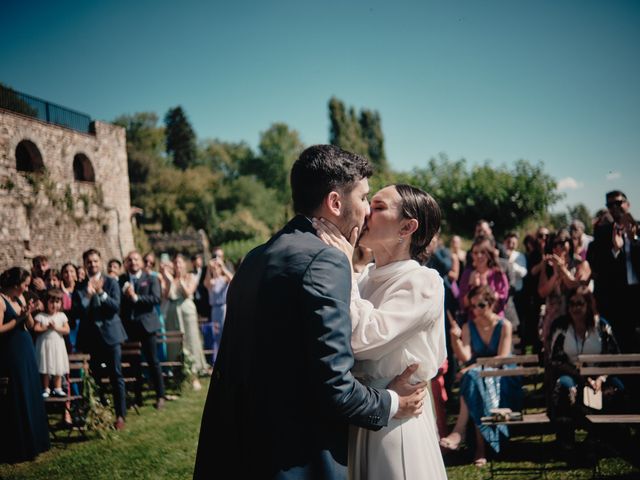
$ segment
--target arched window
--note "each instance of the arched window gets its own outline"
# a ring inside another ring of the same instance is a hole
[[[23,140],[16,146],[16,167],[18,171],[27,172],[44,172],[44,166],[41,154],[36,145],[32,142],[28,140]]]
[[[95,177],[94,170],[92,166],[91,162],[87,156],[83,153],[79,153],[74,156],[73,166],[74,176],[75,181],[95,182]]]

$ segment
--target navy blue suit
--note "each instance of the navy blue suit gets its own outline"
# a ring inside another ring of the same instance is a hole
[[[354,361],[351,346],[351,323],[349,314],[351,279],[349,264],[343,253],[321,242],[306,217],[298,216],[268,242],[248,253],[229,287],[225,327],[203,415],[194,479],[213,478],[221,472],[233,472],[236,478],[319,479],[346,479],[348,425],[352,424],[377,431],[387,424],[391,400],[389,392],[363,386],[349,373]]]
[[[159,279],[141,270],[140,277],[133,281],[134,290],[137,296],[137,301],[133,301],[129,296],[123,294],[121,304],[121,317],[130,340],[141,342],[142,351],[149,367],[150,379],[154,386],[157,399],[165,396],[164,384],[160,365],[157,358],[157,347],[156,332],[162,327],[155,308],[161,303],[161,289]],[[119,276],[119,288],[123,288],[126,282],[132,282],[129,273]],[[141,390],[138,390],[137,402],[142,405]]]
[[[101,275],[104,280],[103,291],[104,295],[93,294],[90,298],[87,293],[88,279],[77,286],[73,294],[73,318],[80,318],[80,323],[77,340],[77,347],[80,351],[91,354],[90,364],[93,375],[99,378],[102,373],[101,363],[105,363],[112,384],[116,416],[126,416],[125,385],[121,368],[121,344],[126,340],[127,336],[119,316],[121,297],[120,288],[115,279],[105,275]]]

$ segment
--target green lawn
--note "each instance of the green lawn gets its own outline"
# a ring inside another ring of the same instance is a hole
[[[0,478],[5,479],[123,479],[129,480],[142,479],[173,479],[191,478],[202,410],[207,388],[206,382],[201,392],[188,391],[176,401],[168,402],[165,410],[158,412],[153,409],[149,400],[138,416],[134,411],[129,414],[126,431],[120,432],[110,432],[106,439],[92,438],[88,441],[78,441],[70,443],[55,442],[52,450],[38,457],[36,461],[15,465],[0,465]],[[503,453],[495,464],[497,468],[512,467],[537,467],[540,461],[546,464],[546,479],[590,479],[592,474],[591,461],[585,448],[578,449],[571,464],[561,459],[553,447],[553,436],[546,435],[542,443],[532,442],[530,438],[515,438],[509,449]],[[464,450],[444,456],[450,479],[480,479],[489,477],[489,467],[478,469],[469,464],[471,451]],[[620,458],[608,456],[600,460],[600,467],[605,477],[623,479],[640,478],[637,458],[635,467]],[[538,475],[509,474],[500,478],[536,478]],[[622,442],[631,449],[637,447],[639,441],[636,437]]]

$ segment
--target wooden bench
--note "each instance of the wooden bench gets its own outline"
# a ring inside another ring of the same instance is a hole
[[[74,431],[78,431],[86,439],[86,424],[87,404],[86,393],[83,388],[85,376],[89,373],[89,364],[90,354],[74,353],[68,355],[69,361],[69,373],[66,377],[67,389],[67,397],[57,397],[51,396],[45,399],[45,405],[49,411],[56,411],[59,406],[63,407],[62,414],[62,418],[58,425],[68,429],[67,439]],[[57,440],[56,432],[57,428],[50,428],[51,435]]]
[[[165,387],[170,387],[176,391],[180,391],[182,383],[185,377],[184,372],[184,355],[183,350],[184,334],[180,331],[168,331],[163,333],[157,332],[157,343],[160,345],[166,345],[168,354],[172,349],[177,351],[176,360],[168,360],[159,362],[165,382]],[[142,363],[142,367],[148,367],[147,361]]]
[[[611,354],[579,355],[577,365],[580,375],[584,377],[595,377],[603,375],[625,376],[634,375],[640,375],[640,352],[630,354]],[[585,418],[596,432],[607,425],[640,425],[640,412],[622,414],[596,413],[586,415]],[[593,456],[595,460],[593,471],[593,478],[599,477],[599,467],[600,453],[605,449],[618,456],[623,456],[622,452],[608,442],[595,441]],[[597,439],[601,437],[600,432],[593,435]]]
[[[482,418],[482,425],[504,425],[527,429],[535,428],[538,432],[525,435],[537,437],[537,443],[542,443],[544,431],[540,429],[550,424],[550,420],[546,412],[538,408],[528,407],[529,400],[540,391],[543,384],[544,368],[540,366],[539,356],[535,354],[515,355],[507,357],[481,357],[476,359],[476,363],[482,368],[479,375],[482,378],[511,377],[520,376],[533,381],[533,390],[529,395],[525,395],[521,419],[496,419],[489,417]],[[499,476],[505,476],[534,474],[540,476],[544,475],[546,465],[541,463],[534,467],[504,467],[496,468],[492,455],[490,461],[490,479]],[[508,365],[513,365],[513,368],[502,368]]]

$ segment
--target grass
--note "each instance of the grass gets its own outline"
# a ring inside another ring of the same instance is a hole
[[[0,479],[43,479],[52,480],[65,478],[82,479],[136,480],[141,479],[189,479],[192,475],[202,410],[208,385],[205,381],[203,390],[199,392],[188,391],[176,401],[168,402],[165,409],[159,412],[153,409],[149,400],[140,411],[140,415],[130,411],[126,430],[119,432],[110,432],[105,439],[91,436],[89,441],[54,442],[51,450],[39,456],[35,461],[14,465],[0,465]],[[570,463],[563,459],[554,448],[553,435],[543,435],[542,441],[532,441],[532,437],[514,437],[508,448],[498,456],[494,463],[495,468],[519,467],[537,468],[541,462],[545,464],[545,479],[592,479],[592,456],[581,441]],[[472,449],[465,449],[444,456],[450,480],[465,480],[489,478],[489,466],[479,469],[470,464],[472,456]],[[604,457],[599,462],[599,467],[604,478],[628,479],[640,477],[638,458],[634,460],[635,466],[618,457],[602,451]],[[637,431],[636,436],[623,439],[622,446],[626,445],[631,453],[639,451]],[[539,478],[539,475],[507,474],[500,478]]]

